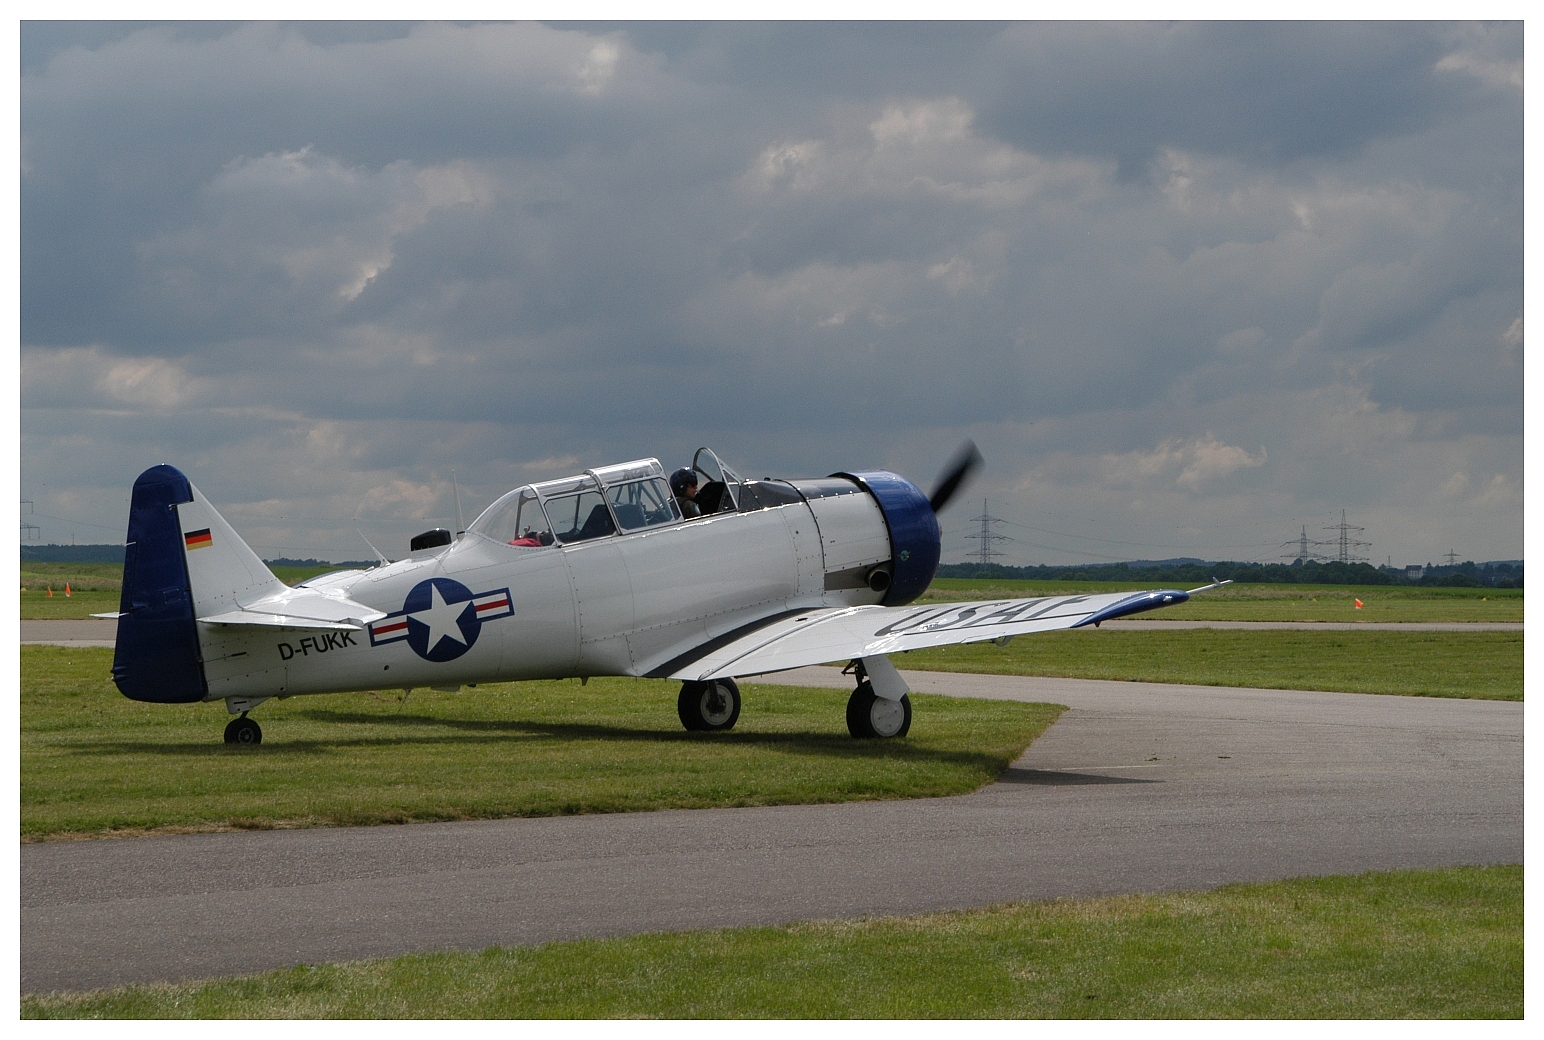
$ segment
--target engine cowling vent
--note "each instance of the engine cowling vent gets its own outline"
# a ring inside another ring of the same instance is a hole
[[[451,533],[445,529],[436,528],[416,535],[410,541],[410,551],[415,552],[426,549],[434,548],[450,544],[453,539]]]

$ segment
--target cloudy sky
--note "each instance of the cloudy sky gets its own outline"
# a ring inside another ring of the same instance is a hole
[[[121,541],[133,477],[160,461],[181,467],[264,556],[368,557],[355,527],[395,557],[415,531],[453,521],[452,469],[469,518],[511,485],[647,455],[680,466],[703,443],[747,475],[807,476],[858,468],[893,468],[928,488],[958,442],[974,437],[989,462],[978,483],[944,513],[946,561],[960,560],[984,496],[1004,524],[1006,562],[1061,563],[1143,558],[1276,559],[1304,525],[1315,539],[1345,510],[1380,564],[1523,556],[1523,33],[1520,24],[172,25],[24,23],[21,36],[21,488],[46,541]]]

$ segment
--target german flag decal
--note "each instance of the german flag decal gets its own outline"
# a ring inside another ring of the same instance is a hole
[[[206,547],[212,545],[211,530],[206,528],[185,534],[186,549],[191,550]]]

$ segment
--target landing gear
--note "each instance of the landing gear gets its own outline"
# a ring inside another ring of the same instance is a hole
[[[224,730],[224,741],[228,744],[246,744],[255,745],[261,743],[262,735],[259,725],[244,713],[240,717],[231,721]]]
[[[873,690],[871,682],[865,678],[850,697],[846,711],[846,718],[850,734],[856,739],[904,737],[908,733],[912,717],[912,711],[908,696],[903,695],[898,701],[878,697]]]
[[[728,677],[706,681],[687,681],[683,685],[678,698],[678,714],[685,728],[690,731],[727,731],[735,725],[741,709],[741,697],[736,683]]]

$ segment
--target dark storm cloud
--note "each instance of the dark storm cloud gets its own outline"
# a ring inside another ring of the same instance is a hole
[[[362,501],[402,526],[446,507],[450,465],[485,499],[510,483],[643,453],[681,457],[706,440],[767,473],[888,465],[925,481],[959,436],[976,435],[993,462],[984,488],[1006,509],[1058,511],[1114,538],[1235,545],[1245,531],[1348,505],[1378,519],[1387,541],[1414,541],[1482,519],[1499,556],[1521,554],[1521,27],[1416,24],[992,25],[69,25],[29,23],[22,32],[22,285],[24,480],[72,472],[80,489],[126,483],[140,464],[181,459],[203,488],[261,516],[332,518],[263,528],[274,543],[331,544]]]
[[[1353,155],[1371,138],[1423,129],[1460,100],[1463,85],[1433,77],[1429,71],[1446,51],[1445,41],[1428,26],[1321,22],[1278,25],[1263,33],[1255,23],[1218,23],[1159,26],[1060,25],[1012,27],[990,47],[994,67],[982,101],[984,127],[1028,149],[1112,155],[1129,174],[1140,173],[1152,156],[1163,148],[1180,148],[1278,166],[1304,157]]]

